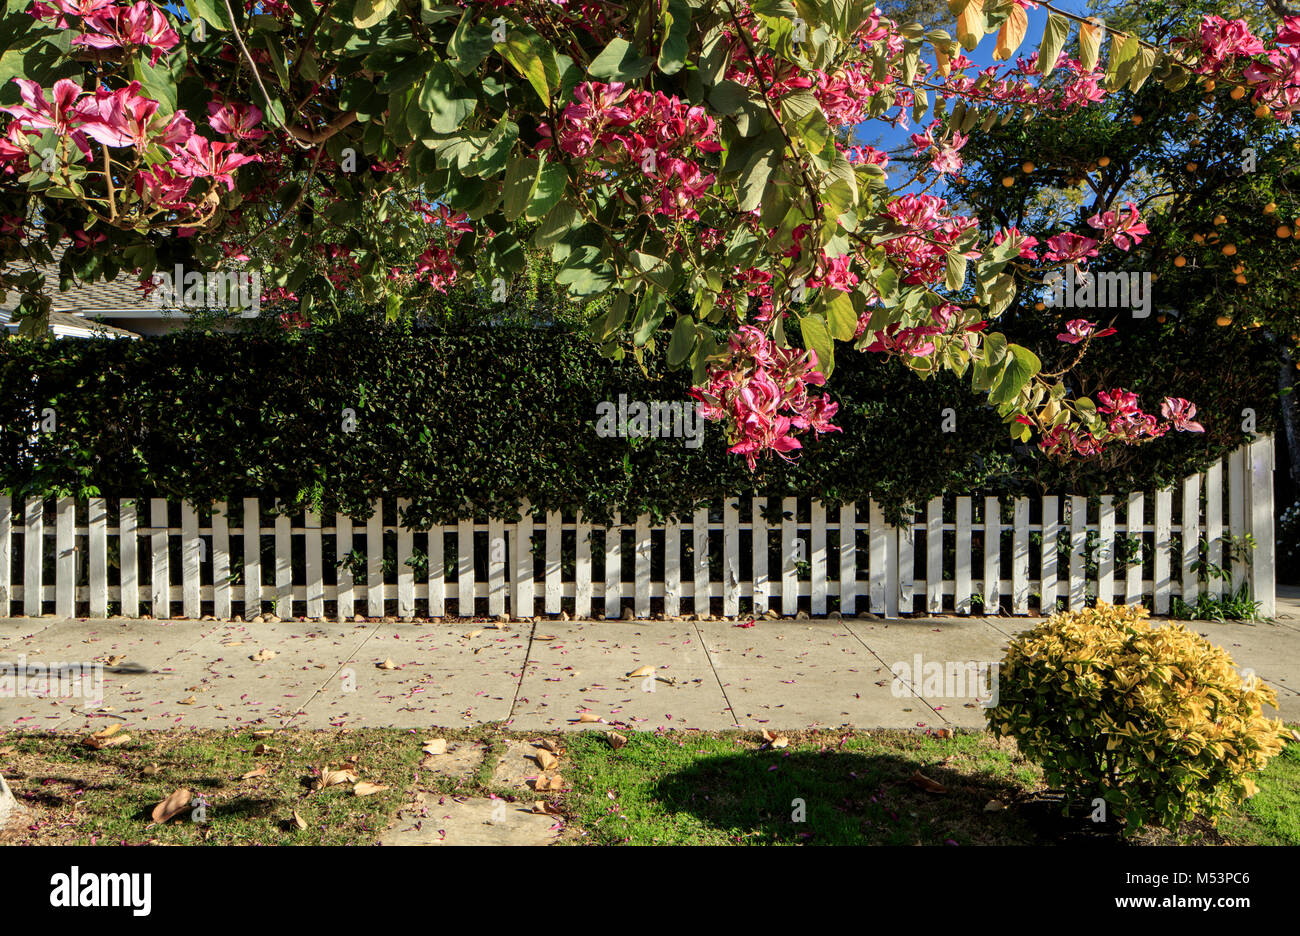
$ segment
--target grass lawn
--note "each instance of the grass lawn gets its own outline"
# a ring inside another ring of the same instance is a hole
[[[34,815],[32,827],[6,833],[7,844],[372,844],[417,789],[443,796],[501,796],[526,802],[549,798],[566,820],[566,844],[1089,844],[1112,841],[1107,824],[1062,816],[1059,802],[1043,790],[1039,771],[1008,741],[994,741],[986,732],[943,736],[922,732],[825,730],[790,733],[786,747],[774,749],[750,732],[635,733],[616,751],[601,731],[550,736],[564,746],[560,769],[570,789],[556,794],[498,786],[491,777],[509,739],[535,740],[541,737],[482,727],[449,732],[383,729],[279,731],[265,738],[250,731],[136,731],[125,745],[93,750],[80,745],[80,736],[13,732],[0,735],[0,771]],[[1300,844],[1300,743],[1290,743],[1258,779],[1259,794],[1216,827],[1197,821],[1174,833],[1147,828],[1134,837],[1134,844]],[[455,775],[435,776],[421,766],[423,741],[435,735],[467,743],[474,759]],[[207,822],[151,823],[151,808],[182,786],[203,799]],[[351,782],[312,789],[318,768],[350,769],[362,780],[388,789],[358,797]]]

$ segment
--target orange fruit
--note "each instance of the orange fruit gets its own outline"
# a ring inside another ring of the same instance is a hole
[[[1198,167],[1197,163],[1190,161],[1187,162],[1185,167],[1187,172],[1191,173],[1195,173]]]
[[[1196,232],[1193,236],[1193,241],[1199,244],[1205,242],[1205,235]]]
[[[1233,244],[1230,243],[1225,245],[1221,248],[1222,252],[1225,256],[1234,256],[1237,252],[1237,247]]]
[[[1206,240],[1211,243],[1216,242],[1219,238],[1219,234],[1211,232],[1206,236]]]
[[[1014,177],[1010,176],[1004,176],[1001,181],[1004,187],[1011,187],[1015,183]]]
[[[1141,124],[1143,119],[1140,114],[1134,114],[1131,118],[1132,124],[1136,126]]]
[[[1026,160],[1022,165],[1022,171],[1027,174],[1032,173],[1036,167],[1033,162]]]
[[[1107,167],[1110,163],[1111,159],[1107,156],[1102,156],[1097,161],[1097,165],[1102,168]]]
[[[1157,322],[1162,324],[1166,322],[1167,317],[1164,313],[1157,315]]]
[[[1244,275],[1240,274],[1234,277],[1236,283],[1245,285],[1247,283],[1247,279]]]
[[[1264,105],[1259,105],[1254,111],[1254,115],[1259,119],[1267,118],[1271,113],[1270,109]]]
[[[1204,84],[1204,90],[1207,92],[1211,92],[1215,90],[1216,86],[1216,82],[1212,79],[1207,79]]]
[[[1245,265],[1240,263],[1233,268],[1234,274],[1240,274],[1244,273],[1245,269]]]
[[[1222,214],[1214,216],[1213,223],[1214,225],[1218,226],[1226,223],[1226,216]]]
[[[1240,86],[1235,86],[1230,93],[1230,97],[1234,100],[1240,100],[1244,97],[1246,92],[1244,87]]]
[[[1232,319],[1230,316],[1221,314],[1217,317],[1216,322],[1217,325],[1224,327],[1231,325]]]
[[[1277,207],[1275,202],[1268,202],[1261,211],[1265,214],[1271,214],[1275,212]]]
[[[1283,224],[1276,229],[1276,236],[1283,239],[1291,237],[1292,233],[1292,229],[1287,225]]]
[[[1038,311],[1044,311],[1046,307],[1044,302],[1040,301],[1035,303],[1035,309]]]
[[[1179,255],[1173,260],[1175,267],[1181,268],[1185,266],[1187,262],[1185,256]]]

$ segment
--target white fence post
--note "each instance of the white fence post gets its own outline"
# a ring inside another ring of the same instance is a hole
[[[24,550],[24,614],[28,616],[40,616],[42,612],[43,588],[43,566],[45,549],[43,516],[44,510],[44,500],[28,495],[25,505]]]
[[[9,494],[0,494],[0,617],[9,617],[11,612],[11,590],[12,502]]]
[[[1249,444],[1250,462],[1249,499],[1250,532],[1254,539],[1255,547],[1251,552],[1249,571],[1251,598],[1260,603],[1258,614],[1263,617],[1273,617],[1276,613],[1276,586],[1273,487],[1274,453],[1274,438],[1268,435]]]

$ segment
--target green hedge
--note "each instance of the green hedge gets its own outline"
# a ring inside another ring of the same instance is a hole
[[[707,423],[702,447],[691,449],[679,439],[600,438],[596,431],[598,403],[618,400],[684,400],[689,374],[600,359],[584,339],[548,329],[491,329],[464,334],[418,334],[372,327],[288,336],[176,335],[139,341],[0,341],[0,397],[7,413],[0,430],[0,487],[12,493],[164,496],[201,502],[250,494],[366,517],[370,500],[382,494],[411,497],[410,521],[417,524],[487,513],[510,517],[521,497],[544,509],[576,510],[601,523],[617,510],[661,517],[729,496],[816,496],[830,503],[874,497],[891,512],[944,492],[1025,491],[1067,482],[1076,490],[1126,490],[1188,473],[1242,441],[1236,419],[1205,406],[1208,437],[1170,437],[1140,450],[1121,469],[1096,465],[1064,475],[1023,447],[1013,451],[997,418],[961,381],[946,377],[923,382],[897,364],[866,355],[843,355],[830,388],[844,431],[810,442],[794,463],[769,459],[752,475],[739,457],[728,455],[719,424]],[[1270,412],[1266,373],[1255,383],[1263,416]],[[1186,369],[1165,374],[1194,398]],[[35,431],[47,407],[55,413],[55,432]],[[1218,362],[1210,360],[1198,388],[1208,393]],[[957,432],[943,432],[944,408],[954,409]],[[356,413],[355,431],[344,431],[344,408]]]

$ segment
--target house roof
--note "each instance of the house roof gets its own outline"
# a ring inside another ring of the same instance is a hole
[[[69,337],[86,338],[95,337],[116,339],[121,338],[135,339],[142,336],[128,330],[87,319],[81,315],[52,311],[49,315],[49,329],[57,337]],[[12,321],[11,311],[0,309],[0,327],[13,331],[17,327]]]
[[[60,291],[59,263],[63,252],[57,249],[53,263],[36,265],[45,280],[45,293],[51,297],[53,311],[86,315],[129,312],[145,315],[157,315],[159,308],[143,296],[137,288],[138,284],[128,272],[121,272],[113,281],[101,281],[91,284],[75,283],[68,291]],[[12,311],[18,305],[19,295],[11,290],[0,305],[0,309]],[[18,269],[27,270],[26,265],[14,265]]]

